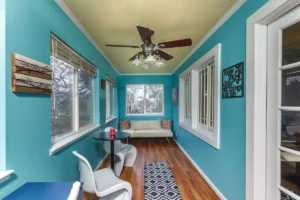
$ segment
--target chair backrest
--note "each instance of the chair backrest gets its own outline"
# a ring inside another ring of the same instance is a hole
[[[83,182],[83,190],[90,193],[96,193],[97,189],[95,184],[95,180],[94,176],[93,171],[88,160],[83,156],[76,151],[73,151],[72,153],[79,158],[79,163],[80,177],[80,181]]]

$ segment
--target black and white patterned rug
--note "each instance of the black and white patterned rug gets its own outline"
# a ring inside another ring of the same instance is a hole
[[[168,162],[145,162],[144,165],[144,186],[144,200],[182,200],[182,198],[171,170],[169,166]]]

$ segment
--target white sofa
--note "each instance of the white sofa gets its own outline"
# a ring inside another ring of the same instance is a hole
[[[121,130],[130,134],[131,134],[131,138],[154,138],[165,137],[168,141],[169,143],[168,137],[173,137],[173,132],[169,129],[163,129],[161,126],[161,120],[131,120],[131,125],[130,129]]]

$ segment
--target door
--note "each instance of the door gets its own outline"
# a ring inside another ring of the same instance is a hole
[[[300,7],[298,6],[270,24],[268,27],[268,53],[267,84],[267,125],[266,164],[267,168],[266,175],[266,200],[300,200]]]

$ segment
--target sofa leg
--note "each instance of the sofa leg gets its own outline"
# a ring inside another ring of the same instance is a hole
[[[170,142],[167,136],[166,138],[170,146]]]

